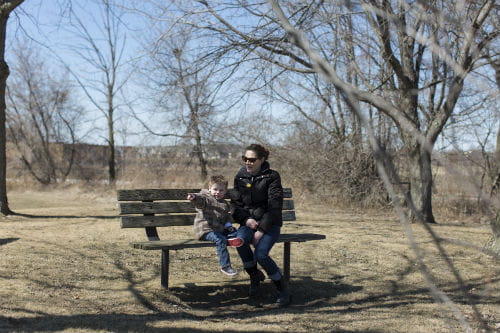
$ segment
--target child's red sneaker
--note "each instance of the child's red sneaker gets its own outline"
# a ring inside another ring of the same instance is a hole
[[[228,245],[234,247],[238,247],[242,246],[244,242],[243,239],[237,237],[235,238],[229,238],[227,241]]]

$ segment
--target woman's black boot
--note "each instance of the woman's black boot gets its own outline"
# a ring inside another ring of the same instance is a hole
[[[259,291],[260,287],[260,282],[265,280],[265,277],[264,273],[255,266],[250,268],[245,269],[250,276],[250,281],[249,296],[251,297],[257,295]]]
[[[291,298],[289,290],[288,283],[282,278],[279,280],[273,280],[273,281],[277,288],[278,292],[278,297],[275,303],[276,305],[281,306],[285,306],[289,304],[290,304]]]

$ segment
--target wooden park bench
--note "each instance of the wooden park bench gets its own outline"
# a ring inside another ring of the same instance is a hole
[[[134,190],[117,190],[117,196],[122,228],[145,228],[148,241],[137,241],[130,244],[133,248],[145,250],[161,250],[161,284],[162,288],[168,288],[169,266],[169,251],[190,248],[215,247],[212,242],[197,240],[193,238],[187,239],[160,239],[157,227],[186,226],[192,228],[195,214],[195,210],[192,203],[186,200],[187,193],[198,193],[200,189],[138,189]],[[291,243],[325,239],[325,235],[309,233],[281,233],[278,242],[284,243],[283,272],[285,279],[290,280],[290,261]],[[283,222],[296,220],[292,195],[292,191],[289,187],[284,190],[283,215]]]

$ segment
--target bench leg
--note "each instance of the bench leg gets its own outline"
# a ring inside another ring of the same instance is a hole
[[[164,249],[162,250],[161,261],[161,284],[162,288],[168,289],[169,269],[169,251],[168,249]]]
[[[284,273],[284,277],[287,282],[290,280],[290,260],[291,246],[290,242],[284,242],[284,261],[283,265]]]

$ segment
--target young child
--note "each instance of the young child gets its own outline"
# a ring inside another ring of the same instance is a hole
[[[208,190],[204,189],[197,193],[189,193],[187,197],[195,206],[197,213],[194,222],[194,232],[198,239],[214,242],[217,250],[221,271],[227,275],[233,276],[239,273],[231,267],[229,253],[226,246],[240,247],[243,243],[243,239],[233,237],[236,231],[231,222],[231,208],[228,202],[224,198],[227,191],[228,183],[224,176],[217,175],[210,178]]]

